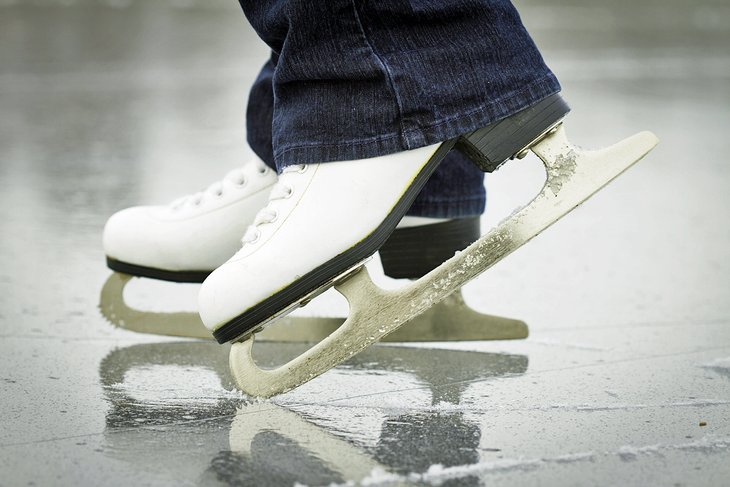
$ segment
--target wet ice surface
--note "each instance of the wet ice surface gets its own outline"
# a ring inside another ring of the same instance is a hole
[[[137,334],[106,322],[97,308],[106,277],[99,232],[107,216],[119,208],[142,202],[164,202],[214,180],[246,157],[243,125],[246,90],[266,56],[232,2],[156,2],[0,2],[0,413],[0,485],[96,484],[315,485],[337,484],[546,485],[625,484],[724,485],[730,477],[730,340],[729,239],[730,171],[726,162],[730,99],[729,14],[726,3],[636,2],[623,6],[591,1],[525,4],[522,14],[560,78],[574,111],[566,125],[570,139],[587,147],[605,145],[640,129],[653,129],[663,141],[652,154],[577,211],[465,288],[466,299],[478,310],[527,320],[532,335],[525,341],[437,344],[435,349],[379,345],[299,389],[271,401],[253,402],[233,390],[227,367],[227,348],[210,343]],[[490,207],[485,226],[509,214],[526,193],[515,182],[540,183],[539,165],[532,158],[489,177]],[[154,312],[192,311],[196,287],[138,281],[126,296],[137,308]],[[258,344],[262,363],[272,363],[301,351],[298,345]],[[303,313],[338,314],[343,303],[326,295]]]

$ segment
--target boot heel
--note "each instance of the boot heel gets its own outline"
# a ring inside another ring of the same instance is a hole
[[[463,153],[484,172],[493,172],[505,162],[511,159],[524,157],[525,151],[540,140],[561,122],[570,109],[566,103],[559,94],[554,94],[534,105],[511,116],[465,135],[459,137],[455,147]]]

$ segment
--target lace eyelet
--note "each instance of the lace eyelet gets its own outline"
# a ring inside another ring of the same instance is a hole
[[[277,221],[279,217],[279,213],[278,210],[273,210],[273,215],[268,221],[268,223],[273,223]]]
[[[297,172],[301,174],[306,172],[308,168],[308,165],[304,164],[303,164],[298,168]]]
[[[241,187],[245,186],[247,183],[247,179],[244,177],[243,177],[235,182],[236,186]]]
[[[259,167],[258,170],[258,174],[262,176],[267,174],[269,170],[269,168],[267,167]]]
[[[250,244],[254,244],[259,241],[259,240],[261,236],[261,232],[257,229],[252,239],[246,242],[246,243]]]
[[[286,186],[286,193],[284,197],[286,199],[290,198],[293,194],[294,193],[294,189],[290,186]]]

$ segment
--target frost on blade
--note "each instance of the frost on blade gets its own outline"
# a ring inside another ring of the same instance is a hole
[[[555,157],[555,159],[548,172],[546,184],[555,195],[557,195],[565,183],[571,179],[575,173],[576,167],[577,153],[572,149],[565,154],[560,154]]]
[[[411,310],[419,312],[432,306],[458,289],[467,281],[483,272],[519,246],[515,237],[516,229],[519,223],[519,215],[513,215],[493,230],[463,251],[458,253],[443,265],[444,269],[440,273],[433,276],[428,286],[417,300],[411,301]]]

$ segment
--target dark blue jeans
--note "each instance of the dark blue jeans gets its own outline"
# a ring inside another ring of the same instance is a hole
[[[369,158],[441,142],[497,121],[529,106],[560,90],[559,83],[545,63],[510,0],[240,0],[244,13],[261,38],[272,48],[272,57],[261,72],[252,89],[247,112],[248,141],[255,152],[272,166]],[[453,150],[424,188],[408,214],[435,217],[461,217],[481,214],[486,204],[482,173]]]

